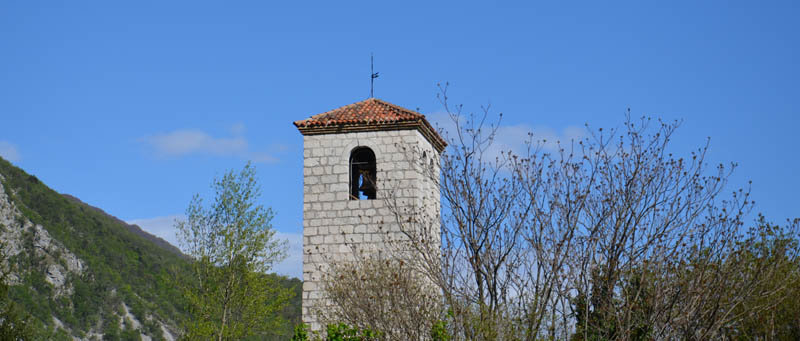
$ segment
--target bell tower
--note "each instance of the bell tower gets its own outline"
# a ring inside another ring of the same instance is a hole
[[[330,261],[346,261],[352,257],[351,245],[378,254],[385,246],[384,241],[387,236],[402,237],[396,215],[392,211],[390,205],[404,205],[424,210],[438,222],[440,202],[437,182],[439,167],[438,158],[446,145],[422,114],[373,98],[369,99],[293,122],[303,136],[304,153],[303,246],[303,285],[302,308],[303,322],[309,324],[312,330],[322,330],[313,310],[324,307],[324,294],[321,281]],[[419,168],[429,166],[427,175]],[[430,238],[438,240],[438,233]]]

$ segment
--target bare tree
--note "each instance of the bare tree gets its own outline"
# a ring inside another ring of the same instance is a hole
[[[380,332],[383,337],[390,340],[422,340],[429,337],[434,324],[439,320],[442,314],[442,305],[438,297],[438,292],[419,277],[417,272],[410,270],[405,262],[399,259],[392,259],[361,254],[353,261],[337,261],[332,263],[324,282],[324,289],[332,306],[320,310],[318,315],[321,322],[326,325],[334,325],[338,323],[345,323],[360,330],[372,330]]]
[[[426,166],[419,150],[406,148],[408,159],[419,161],[419,170],[439,185],[442,203],[441,218],[428,214],[426,208],[401,205],[389,195],[387,199],[405,236],[397,241],[406,270],[437,286],[447,313],[448,331],[454,338],[479,340],[552,338],[563,339],[714,339],[724,337],[743,316],[764,311],[786,294],[786,285],[765,284],[774,281],[786,264],[797,261],[798,243],[789,243],[782,251],[785,257],[772,257],[772,261],[742,262],[748,243],[758,242],[762,224],[748,229],[743,224],[753,206],[748,190],[724,191],[735,164],[710,168],[706,160],[708,142],[684,158],[672,154],[669,143],[680,122],[631,118],[629,111],[621,128],[608,131],[587,129],[587,138],[557,144],[557,150],[548,150],[531,136],[525,152],[498,151],[494,145],[499,123],[486,123],[491,115],[488,106],[478,115],[465,114],[449,104],[445,87],[439,97],[456,126],[446,137],[450,146],[439,161],[442,168]],[[797,222],[784,227],[787,234],[797,237]],[[355,271],[376,271],[373,264]],[[770,299],[753,300],[756,296]]]

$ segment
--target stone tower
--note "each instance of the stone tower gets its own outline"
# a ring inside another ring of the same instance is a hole
[[[330,261],[344,261],[353,256],[353,247],[377,254],[387,247],[384,243],[387,236],[402,236],[392,207],[397,207],[399,202],[416,210],[421,209],[437,223],[433,239],[438,240],[438,219],[440,204],[438,188],[435,179],[439,169],[438,159],[446,144],[422,114],[373,98],[365,100],[294,122],[303,136],[304,152],[303,249],[304,254],[302,307],[303,321],[311,325],[312,330],[320,330],[322,326],[317,321],[313,310],[325,305],[321,282]],[[426,164],[434,172],[427,175],[420,168]]]

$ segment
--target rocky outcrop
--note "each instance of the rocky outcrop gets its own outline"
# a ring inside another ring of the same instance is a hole
[[[34,268],[21,268],[17,265],[8,278],[9,284],[14,285],[21,284],[22,279],[31,272],[37,271],[41,273],[45,282],[52,287],[52,299],[72,295],[74,291],[71,278],[78,278],[88,270],[87,264],[57,240],[42,226],[34,223],[24,215],[9,196],[4,184],[4,177],[0,173],[0,250],[5,256],[5,260],[1,266],[7,269],[21,257],[34,257],[38,266]],[[141,330],[142,324],[129,310],[128,306],[123,301],[122,306],[123,316],[118,316],[120,323],[126,319],[131,321],[133,329]],[[84,339],[103,339],[101,324],[82,335]],[[175,340],[174,333],[167,324],[157,321],[165,340]],[[52,316],[52,323],[55,328],[65,330],[71,334],[70,328],[55,316]],[[144,341],[153,339],[143,333],[141,336]],[[16,192],[10,192],[16,196]],[[72,337],[77,340],[81,338]]]
[[[25,239],[32,241],[33,250],[27,250],[40,259],[44,265],[44,269],[37,269],[44,271],[45,281],[53,286],[56,297],[72,294],[72,287],[67,281],[68,274],[80,275],[86,266],[81,260],[53,238],[49,234],[41,225],[34,224],[21,213],[10,199],[5,190],[0,190],[0,244],[2,244],[6,259],[12,259],[24,251]],[[11,272],[11,285],[20,279],[20,273]],[[0,176],[0,189],[2,189],[3,178]],[[29,271],[36,271],[36,268]]]

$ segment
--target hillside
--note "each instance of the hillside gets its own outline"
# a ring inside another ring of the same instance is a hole
[[[69,194],[62,194],[67,199],[80,205],[85,206],[107,217],[123,226],[131,232],[155,244],[155,245],[180,256],[184,256],[179,249],[161,238],[153,235],[141,229],[138,225],[126,223],[122,220],[108,214],[101,209],[87,204],[83,202],[79,199]]]
[[[41,339],[80,339],[169,340],[177,338],[182,323],[187,317],[181,295],[174,283],[186,277],[190,260],[176,248],[160,238],[151,235],[71,196],[59,194],[35,178],[0,157],[0,243],[12,266],[16,268],[10,279],[10,298],[22,306],[34,317]],[[299,321],[299,295],[284,312],[284,317],[293,322]],[[300,280],[280,278],[280,283],[299,290]]]

